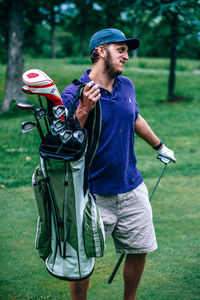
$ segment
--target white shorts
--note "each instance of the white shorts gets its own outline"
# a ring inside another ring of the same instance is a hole
[[[96,202],[98,206],[104,223],[106,235],[106,240],[111,234],[115,244],[116,252],[121,253],[139,254],[151,252],[157,249],[157,245],[154,227],[152,219],[152,211],[148,196],[148,191],[146,186],[143,181],[137,188],[126,193],[114,195],[104,195],[96,194]]]

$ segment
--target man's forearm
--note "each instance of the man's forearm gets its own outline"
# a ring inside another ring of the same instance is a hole
[[[155,134],[150,127],[146,121],[139,115],[139,116],[135,123],[135,133],[140,137],[146,141],[150,146],[155,147],[159,145],[160,144],[160,140]]]
[[[81,109],[79,106],[76,111],[76,116],[79,122],[81,127],[83,128],[84,127],[88,117],[88,114],[85,109]]]

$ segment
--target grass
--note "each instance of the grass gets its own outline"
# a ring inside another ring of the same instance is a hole
[[[175,103],[165,103],[168,74],[167,67],[168,60],[140,59],[129,63],[124,74],[132,79],[136,87],[137,99],[141,114],[148,122],[153,129],[175,153],[177,160],[177,164],[170,164],[167,169],[152,200],[152,204],[159,249],[148,256],[145,270],[139,287],[137,299],[144,300],[195,300],[200,299],[200,264],[199,235],[199,216],[200,204],[198,200],[200,176],[199,146],[200,142],[199,115],[200,107],[199,84],[199,75],[192,71],[199,68],[197,61],[182,60],[177,64],[184,66],[177,71],[176,86],[176,94],[190,97],[191,101]],[[29,133],[25,136],[20,133],[20,125],[23,120],[34,120],[32,114],[24,113],[14,110],[1,116],[0,137],[1,160],[0,165],[0,201],[1,205],[0,222],[1,245],[0,256],[1,267],[0,292],[0,299],[7,300],[49,299],[54,300],[70,299],[69,285],[64,281],[57,280],[48,274],[34,247],[37,213],[36,205],[34,201],[31,185],[32,172],[39,161],[38,148],[40,141],[36,131]],[[104,259],[97,259],[95,270],[91,278],[88,300],[98,299],[107,300],[122,300],[123,290],[122,265],[112,284],[108,286],[107,281],[119,256],[115,252],[112,240],[108,240],[107,249]],[[79,78],[83,70],[90,65],[85,58],[83,66],[78,60],[61,59],[53,61],[27,59],[25,69],[40,68],[53,78],[60,91],[75,78]],[[140,139],[136,137],[136,151],[138,159],[138,166],[151,193],[163,166],[156,158],[156,153]],[[5,85],[5,66],[0,67],[0,99],[2,99]],[[29,96],[28,100],[38,105],[36,96]]]

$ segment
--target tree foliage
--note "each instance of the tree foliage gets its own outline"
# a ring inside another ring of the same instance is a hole
[[[176,57],[200,58],[200,29],[199,25],[200,5],[200,0],[151,0],[147,1],[143,0],[118,0],[114,1],[106,0],[74,0],[70,1],[56,0],[51,0],[47,1],[43,0],[0,0],[0,62],[5,63],[7,60],[7,66],[18,65],[21,60],[21,70],[23,67],[23,54],[35,57],[50,57],[81,56],[88,55],[88,44],[92,34],[103,28],[110,27],[120,28],[124,32],[127,37],[136,36],[140,38],[141,42],[141,46],[138,50],[138,56],[164,57],[171,57],[169,82],[168,99],[172,99],[174,94],[176,61]],[[15,62],[12,60],[10,55],[13,51],[8,50],[17,45],[13,46],[10,36],[10,29],[11,27],[16,29],[19,35],[20,53],[20,60],[16,55]],[[21,22],[14,19],[8,22],[11,7],[11,3],[15,3],[16,9],[21,15]],[[23,8],[20,13],[18,9],[23,1]],[[10,81],[9,75],[6,84]]]
[[[119,28],[129,37],[136,35],[141,39],[141,46],[138,50],[138,55],[156,57],[170,56],[169,42],[170,44],[170,27],[171,17],[176,14],[178,15],[178,39],[177,52],[179,57],[200,58],[199,36],[198,25],[198,19],[200,2],[196,0],[178,0],[174,1],[158,0],[152,0],[148,1],[140,0],[118,0],[114,1],[106,0],[76,0],[72,1],[54,0],[47,1],[43,0],[24,0],[25,4],[23,11],[24,31],[24,50],[25,54],[35,57],[60,57],[82,55],[88,55],[88,45],[91,35],[97,30],[108,27],[114,27]],[[0,0],[0,61],[5,63],[7,59],[8,39],[8,19],[9,1],[5,0]]]
[[[199,34],[200,26],[199,16],[200,14],[200,5],[199,1],[193,0],[189,1],[185,0],[177,0],[173,1],[165,0],[153,0],[149,1],[141,0],[137,0],[135,4],[133,5],[136,10],[138,20],[142,24],[141,31],[149,27],[157,34],[156,38],[153,40],[157,43],[163,40],[167,41],[168,47],[167,46],[169,53],[167,54],[170,58],[170,71],[168,83],[168,94],[167,96],[168,100],[172,100],[174,96],[175,80],[176,59],[186,39],[191,37],[192,34]],[[160,28],[165,28],[165,33],[161,39],[158,34],[160,34]],[[197,55],[200,55],[199,50]]]

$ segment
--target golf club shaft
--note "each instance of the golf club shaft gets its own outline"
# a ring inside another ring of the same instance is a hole
[[[119,267],[120,267],[121,263],[122,262],[125,255],[125,253],[122,253],[120,256],[120,257],[112,273],[109,278],[108,283],[109,284],[111,284]],[[149,196],[149,200],[150,202],[152,198],[159,183],[166,169],[167,165],[165,162],[165,165],[161,173],[161,174],[158,179],[155,185],[150,197]]]
[[[125,253],[122,253],[120,256],[120,257],[111,275],[108,281],[108,284],[111,284],[118,269],[125,255]]]
[[[150,202],[152,198],[159,183],[166,169],[167,165],[165,162],[165,165],[161,173],[161,174],[158,179],[155,186],[154,187],[154,188],[149,198],[149,200]]]
[[[44,109],[43,103],[42,102],[41,97],[42,96],[38,95],[38,98],[41,108]],[[47,130],[49,133],[49,128],[46,116],[44,116],[44,119]]]
[[[33,111],[35,119],[36,119],[38,132],[40,136],[43,143],[44,143],[45,139],[44,134],[43,134],[41,126],[37,117],[35,109]]]

